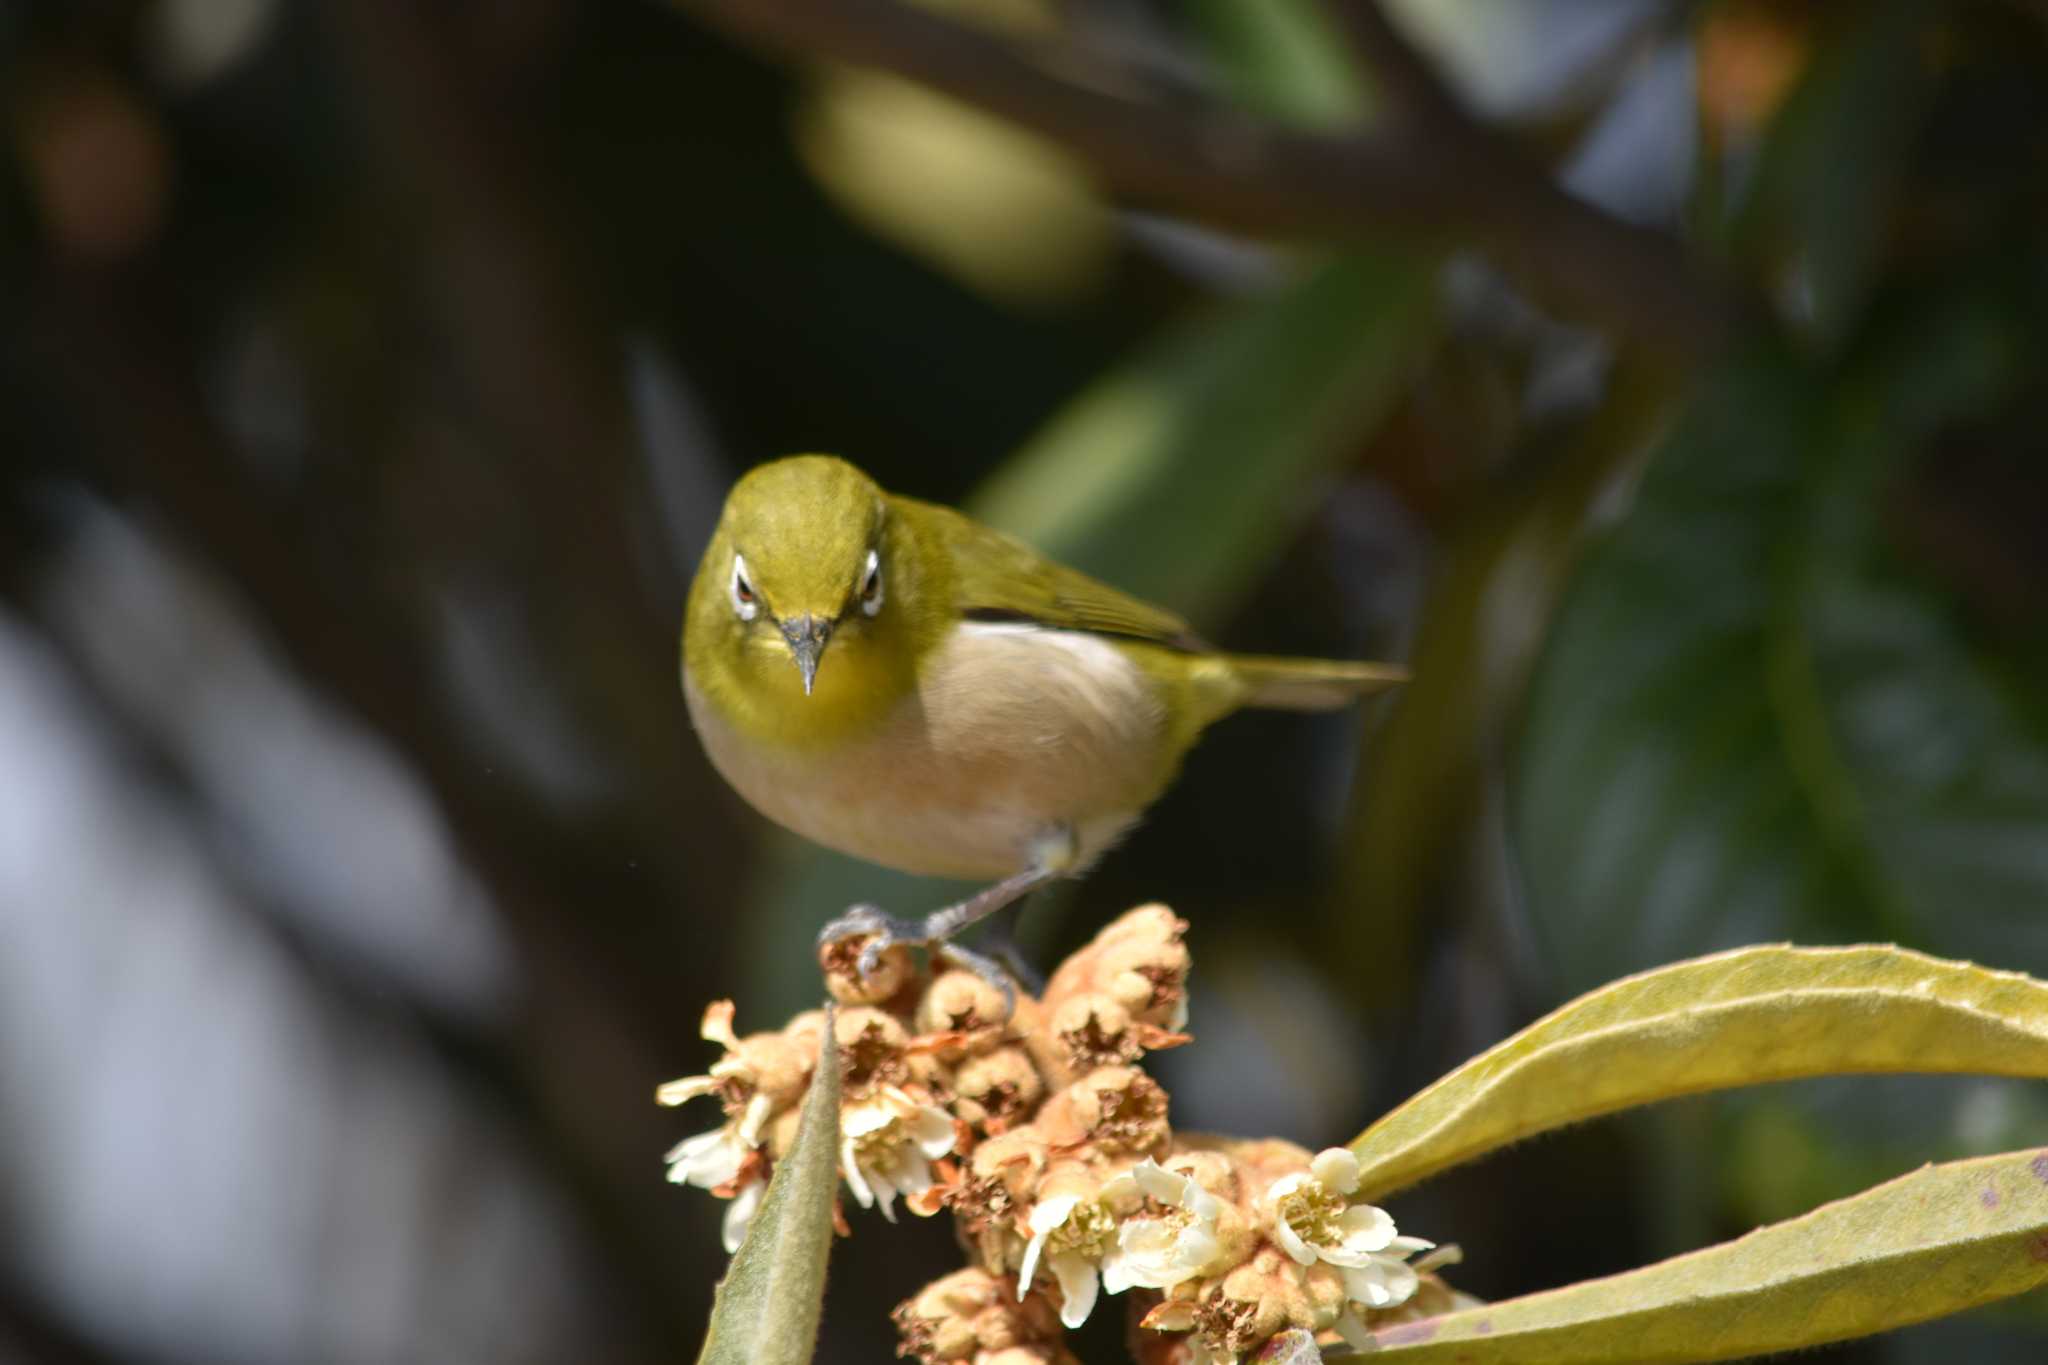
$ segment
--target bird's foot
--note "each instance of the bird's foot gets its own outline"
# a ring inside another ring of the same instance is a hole
[[[924,921],[889,916],[872,904],[860,904],[851,907],[820,930],[817,942],[821,949],[855,938],[865,938],[854,970],[862,982],[873,978],[879,968],[882,953],[895,944],[923,945],[929,938]]]
[[[862,983],[872,983],[882,964],[882,954],[890,947],[900,944],[925,947],[929,952],[942,953],[984,981],[1003,995],[1005,1020],[1015,1011],[1015,985],[999,961],[948,941],[947,934],[958,927],[950,911],[939,911],[921,920],[894,917],[869,904],[854,905],[819,931],[818,944],[822,948],[856,938],[866,938],[853,969]]]

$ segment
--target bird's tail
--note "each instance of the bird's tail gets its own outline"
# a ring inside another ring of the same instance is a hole
[[[1338,708],[1355,700],[1406,682],[1410,676],[1405,668],[1393,664],[1236,655],[1226,656],[1231,670],[1244,689],[1242,706],[1303,711],[1318,711]]]

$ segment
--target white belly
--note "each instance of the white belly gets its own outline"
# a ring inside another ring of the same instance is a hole
[[[1132,825],[1169,779],[1177,756],[1169,752],[1164,712],[1155,683],[1116,647],[1096,636],[1009,624],[965,623],[927,660],[918,685],[874,733],[814,753],[746,740],[708,711],[694,687],[686,687],[693,719],[716,767],[755,807],[787,828],[829,847],[909,873],[995,879],[1024,868],[1050,833],[1072,831],[1076,870],[1091,861]]]

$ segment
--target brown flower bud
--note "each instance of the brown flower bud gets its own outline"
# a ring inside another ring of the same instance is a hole
[[[1006,1230],[1016,1209],[1031,1202],[1050,1157],[1044,1137],[1032,1126],[1024,1126],[986,1139],[974,1148],[961,1184],[952,1191],[951,1203],[970,1232],[991,1226]],[[983,1259],[996,1260],[985,1247]]]
[[[894,1001],[917,976],[910,947],[900,944],[892,945],[882,950],[874,971],[864,977],[859,970],[859,959],[868,941],[866,934],[822,944],[817,952],[828,993],[842,1005],[881,1005]]]
[[[955,1112],[962,1119],[989,1134],[998,1134],[1029,1120],[1045,1096],[1044,1082],[1024,1049],[1012,1044],[963,1061],[952,1076],[952,1088],[956,1097]]]
[[[1150,905],[1131,910],[1103,929],[1090,944],[1061,964],[1049,982],[1042,1001],[1049,1015],[1056,1013],[1064,1000],[1083,995],[1100,995],[1121,1005],[1131,1019],[1177,1033],[1184,1020],[1186,979],[1191,959],[1180,937],[1187,926],[1162,905]]]
[[[1001,992],[973,972],[955,968],[938,975],[917,1004],[914,1023],[921,1034],[951,1033],[965,1035],[987,1035],[988,1046],[1000,1041],[1000,1033],[1008,1019]]]
[[[1141,1071],[1129,1066],[1102,1067],[1049,1098],[1035,1122],[1055,1151],[1085,1151],[1100,1155],[1119,1153],[1138,1156],[1162,1152],[1170,1137],[1166,1093]]]
[[[1245,1352],[1290,1325],[1318,1331],[1334,1322],[1342,1303],[1341,1275],[1321,1277],[1335,1281],[1336,1297],[1327,1304],[1325,1319],[1317,1322],[1317,1306],[1307,1289],[1305,1269],[1270,1243],[1205,1290],[1197,1306],[1196,1329],[1216,1350],[1232,1353]]]
[[[1062,1333],[1056,1312],[1042,1295],[1031,1294],[1020,1302],[1011,1297],[1009,1285],[983,1269],[969,1268],[947,1275],[896,1307],[891,1316],[901,1336],[900,1354],[913,1356],[927,1365],[964,1361],[980,1362],[996,1353],[1057,1343]],[[1061,1358],[1057,1355],[1027,1355],[1021,1359],[1043,1362]]]
[[[906,1056],[908,1035],[902,1023],[892,1015],[872,1006],[847,1006],[837,1013],[835,1025],[835,1035],[843,1060],[845,1090],[855,1092],[880,1085],[899,1085],[911,1078]]]

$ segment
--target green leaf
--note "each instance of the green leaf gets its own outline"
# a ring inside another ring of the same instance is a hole
[[[1339,960],[1356,964],[1349,978],[1365,999],[1396,1000],[1413,986],[1415,927],[1443,903],[1445,887],[1472,876],[1470,852],[1485,808],[1484,786],[1493,780],[1501,736],[1520,709],[1548,621],[1588,532],[1588,508],[1631,475],[1647,456],[1654,425],[1669,420],[1673,381],[1663,372],[1624,363],[1618,367],[1604,408],[1537,478],[1510,482],[1463,516],[1455,536],[1443,549],[1409,660],[1413,682],[1398,693],[1384,724],[1374,728],[1362,766],[1372,778],[1361,784],[1348,823],[1344,866],[1328,905],[1327,930]]]
[[[1768,245],[1784,255],[1791,281],[1792,311],[1825,341],[1840,341],[1866,300],[1903,180],[1915,125],[1929,102],[1931,65],[1925,57],[1929,0],[1889,0],[1844,14],[1844,24],[1774,121],[1736,236],[1753,253]]]
[[[1583,989],[1645,966],[1743,942],[1892,940],[2029,968],[2048,964],[2048,861],[2039,832],[2048,821],[2048,747],[2038,692],[1976,639],[1968,622],[1891,547],[1888,497],[1917,442],[1949,414],[1978,410],[2014,369],[2011,337],[1995,306],[1962,297],[1947,312],[1910,318],[1890,346],[1871,345],[1854,369],[1818,371],[1783,353],[1758,353],[1713,379],[1652,461],[1627,519],[1585,559],[1554,625],[1530,693],[1510,800],[1522,872],[1568,989]]]
[[[824,1297],[826,1269],[833,1238],[833,1212],[839,1175],[840,1071],[832,1008],[828,1003],[821,1047],[791,1150],[776,1164],[761,1204],[724,1280],[719,1284],[698,1365],[807,1365],[814,1352]]]
[[[1207,53],[1235,102],[1261,115],[1298,126],[1335,130],[1365,122],[1373,103],[1368,87],[1349,57],[1349,47],[1323,8],[1309,0],[1265,0],[1253,5],[1237,0],[1196,0],[1190,13],[1207,40]]]
[[[1350,1145],[1362,1164],[1360,1198],[1376,1198],[1514,1141],[1573,1122],[1677,1096],[1758,1083],[1841,1073],[1916,1072],[2048,1077],[2048,983],[1889,947],[1818,949],[1765,945],[1674,965],[1612,984],[1566,1005],[1448,1075],[1375,1123]]]
[[[2024,1151],[1921,1169],[1877,1188],[1727,1243],[1624,1274],[1380,1330],[1381,1360],[1450,1365],[1680,1365],[1791,1350],[1904,1326],[2026,1292],[2048,1281],[2048,1152]]]
[[[1314,505],[1318,478],[1340,464],[1392,409],[1436,336],[1434,259],[1414,252],[1367,248],[1329,259],[1262,299],[1225,310],[1178,332],[1077,397],[975,495],[969,512],[1126,591],[1202,620],[1223,613]]]

